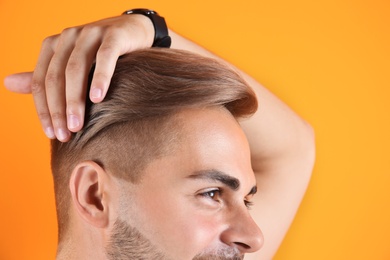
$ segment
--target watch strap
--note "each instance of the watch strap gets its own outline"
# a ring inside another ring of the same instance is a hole
[[[151,20],[155,30],[155,34],[153,43],[152,47],[162,47],[169,48],[171,45],[171,38],[168,33],[168,28],[164,18],[157,13],[156,11],[148,9],[132,9],[124,12],[123,14],[129,15],[132,14],[140,14],[146,16]]]

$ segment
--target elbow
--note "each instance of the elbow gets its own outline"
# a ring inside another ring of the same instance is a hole
[[[316,154],[316,141],[314,128],[308,123],[304,122],[303,132],[301,137],[300,145],[300,156],[301,156],[300,160],[305,164],[307,168],[305,171],[309,180],[312,173],[315,162]]]
[[[313,163],[315,159],[315,152],[316,148],[315,141],[315,132],[313,127],[308,123],[306,123],[306,136],[307,141],[308,151],[309,154],[312,159]]]

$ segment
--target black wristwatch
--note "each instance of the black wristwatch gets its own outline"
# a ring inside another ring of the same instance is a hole
[[[152,22],[155,30],[155,34],[154,41],[152,47],[162,47],[169,48],[171,45],[171,38],[168,33],[168,30],[167,25],[164,18],[158,15],[158,13],[152,10],[148,9],[132,9],[124,12],[123,14],[129,15],[130,14],[141,14],[147,16]]]

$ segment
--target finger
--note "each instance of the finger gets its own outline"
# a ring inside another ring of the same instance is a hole
[[[87,90],[88,78],[92,64],[95,59],[97,50],[101,42],[101,29],[96,27],[89,26],[85,26],[82,30],[73,51],[70,56],[66,69],[66,102],[67,124],[68,129],[73,132],[76,132],[82,129],[85,111],[86,94]]]
[[[96,58],[96,65],[91,84],[90,93],[90,99],[94,102],[101,102],[104,98],[107,92],[118,59],[121,54],[120,49],[120,44],[118,41],[119,37],[115,37],[113,33],[104,38],[102,43],[98,51]]]
[[[66,112],[66,108],[65,83],[66,85],[65,72],[68,61],[73,50],[78,35],[79,29],[77,28],[70,28],[64,30],[59,37],[59,40],[47,71],[46,80],[46,90],[47,102],[55,134],[58,140],[65,142],[70,139],[71,134],[67,127]]]
[[[24,72],[22,73],[18,73],[7,76],[4,80],[4,84],[8,90],[9,90],[16,93],[25,94],[30,94],[31,92],[31,84],[33,72]]]
[[[110,27],[105,34],[103,38],[102,43],[98,51],[96,59],[96,67],[91,84],[90,99],[94,102],[101,102],[104,98],[107,92],[119,56],[129,52],[151,46],[154,38],[154,29],[150,19],[142,15],[133,15],[129,16],[123,16],[112,18],[110,23],[116,23],[121,26]]]
[[[47,38],[43,41],[41,49],[35,69],[32,77],[31,86],[31,93],[32,93],[36,109],[40,122],[47,137],[51,139],[55,138],[54,129],[52,123],[49,109],[47,104],[45,84],[46,73],[52,57],[54,53],[53,49],[56,44],[57,40],[57,36],[52,36]]]

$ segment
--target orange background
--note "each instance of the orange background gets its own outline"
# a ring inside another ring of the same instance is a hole
[[[60,32],[63,28],[119,14],[126,9],[137,7],[152,7],[166,18],[171,28],[200,43],[254,76],[312,124],[316,130],[318,157],[310,187],[294,222],[275,259],[390,259],[390,101],[390,3],[386,0],[327,0],[263,1],[259,0],[235,1],[220,0],[208,1],[112,1],[72,0],[59,2],[46,0],[27,1],[0,0],[0,79],[11,73],[33,69],[42,39],[46,36]],[[52,183],[49,167],[49,148],[36,116],[31,96],[13,94],[0,87],[0,158],[1,162],[0,183],[0,259],[54,259],[56,246],[56,221]]]

